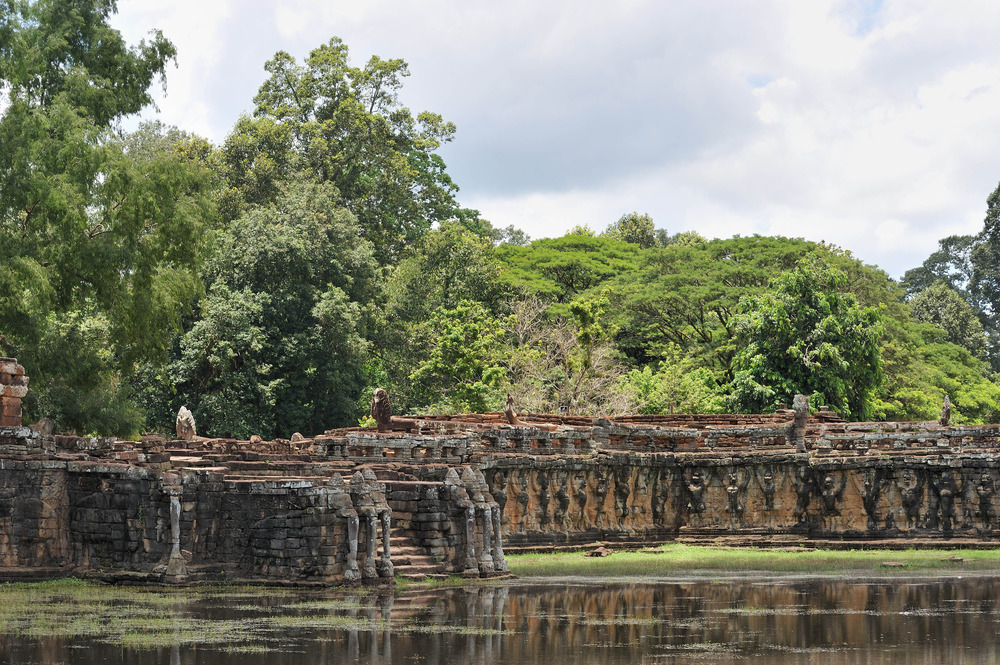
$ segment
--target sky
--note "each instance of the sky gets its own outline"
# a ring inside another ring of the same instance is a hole
[[[463,206],[475,208],[496,226],[516,225],[534,238],[558,236],[579,224],[600,231],[627,211],[645,212],[670,233],[693,230],[707,237],[760,234],[798,237],[835,244],[896,277],[921,263],[946,235],[977,233],[982,227],[987,198],[1000,179],[1000,2],[968,0],[670,0],[490,0],[120,0],[114,23],[133,44],[156,27],[178,46],[178,58],[150,116],[221,143],[241,113],[250,113],[268,59],[281,49],[300,59],[335,35],[349,45],[352,63],[361,66],[372,55],[405,59],[411,70],[399,100],[414,111],[430,110],[457,124],[456,140],[441,149]]]

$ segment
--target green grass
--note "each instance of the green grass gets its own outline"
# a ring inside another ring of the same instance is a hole
[[[862,572],[880,575],[907,574],[917,571],[945,573],[963,571],[1000,572],[1000,550],[812,550],[794,551],[752,548],[720,548],[679,544],[669,544],[653,550],[615,552],[606,557],[590,557],[584,552],[508,555],[507,559],[512,573],[520,577],[650,577],[693,573],[699,571],[736,573],[754,571],[785,573],[841,574]],[[885,567],[886,561],[904,564],[901,568]],[[950,561],[952,557],[962,558],[962,562]]]

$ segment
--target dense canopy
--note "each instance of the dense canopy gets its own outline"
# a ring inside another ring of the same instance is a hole
[[[709,240],[690,229],[669,235],[645,212],[626,212],[600,232],[579,226],[561,237],[532,240],[516,227],[498,229],[464,206],[438,149],[456,137],[456,126],[431,111],[413,112],[403,104],[408,66],[402,59],[374,57],[353,65],[347,45],[334,36],[300,61],[282,51],[262,65],[267,74],[248,115],[237,118],[221,146],[177,128],[148,123],[126,133],[121,122],[147,107],[176,50],[159,32],[132,46],[108,23],[116,4],[108,0],[0,0],[0,311],[0,354],[17,356],[33,376],[25,418],[50,417],[64,432],[125,434],[170,429],[177,407],[187,404],[205,435],[284,437],[358,423],[376,386],[387,388],[397,412],[499,410],[508,391],[517,410],[579,413],[769,411],[801,391],[849,418],[932,419],[949,394],[953,423],[1000,421],[1000,324],[1000,187],[988,197],[983,231],[950,238],[899,283],[838,247],[792,238],[756,236]]]

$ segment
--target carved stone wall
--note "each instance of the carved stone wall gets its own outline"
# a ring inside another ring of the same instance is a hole
[[[534,546],[593,542],[597,540],[662,540],[682,535],[786,533],[821,538],[936,538],[958,536],[988,540],[1000,535],[998,528],[1000,461],[995,456],[950,454],[921,459],[858,458],[822,459],[810,454],[697,455],[611,455],[582,458],[505,458],[490,464],[485,473],[492,493],[501,504],[506,542],[511,546]]]

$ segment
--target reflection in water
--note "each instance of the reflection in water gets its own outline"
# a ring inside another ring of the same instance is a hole
[[[679,663],[690,662],[739,663],[762,659],[770,663],[995,663],[1000,655],[997,625],[1000,578],[971,578],[908,583],[824,581],[744,581],[605,584],[516,582],[505,586],[410,590],[401,593],[360,591],[353,594],[308,595],[248,606],[245,596],[237,602],[194,596],[176,609],[187,621],[216,622],[238,620],[257,631],[251,641],[188,643],[144,649],[130,649],[101,641],[99,634],[63,638],[9,634],[0,636],[0,661],[12,663],[168,663],[172,665],[286,663],[290,664],[349,663],[454,665],[500,663]],[[326,622],[313,625],[301,617],[322,617]],[[296,618],[294,623],[275,623],[281,616]]]

